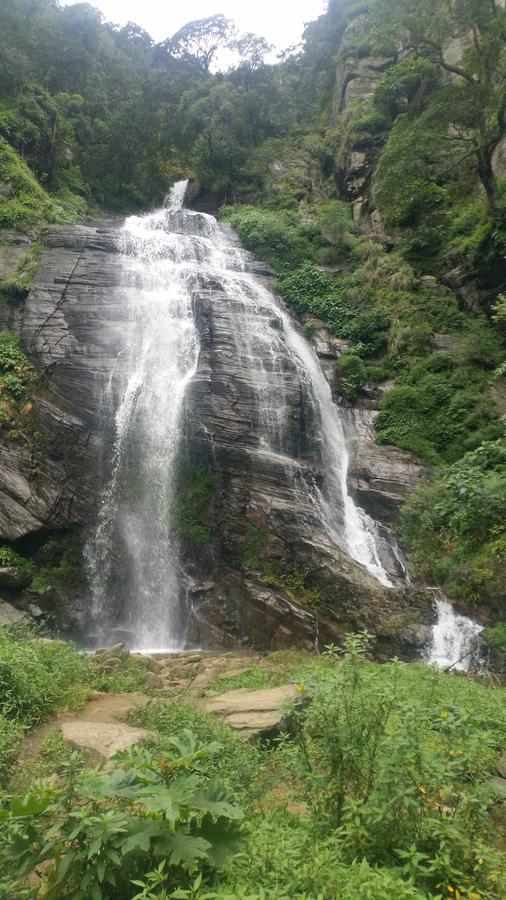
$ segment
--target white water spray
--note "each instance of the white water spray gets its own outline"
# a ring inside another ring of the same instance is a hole
[[[428,662],[433,663],[442,668],[452,668],[459,671],[467,672],[476,664],[479,657],[479,635],[483,627],[466,616],[458,614],[446,598],[442,597],[435,600],[437,619],[432,628],[431,641],[427,656]]]

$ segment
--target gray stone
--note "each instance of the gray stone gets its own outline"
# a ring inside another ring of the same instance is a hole
[[[20,620],[24,617],[22,612],[14,607],[10,604],[0,599],[0,626],[11,624]]]
[[[133,746],[148,736],[149,732],[141,728],[136,728],[117,722],[102,722],[70,721],[62,723],[61,728],[62,738],[74,747],[87,750],[103,759],[109,759],[117,753]]]
[[[95,656],[114,656],[118,653],[124,651],[124,644],[122,641],[110,646],[111,647],[100,648],[95,651]]]
[[[297,698],[298,694],[295,685],[285,685],[280,687],[256,691],[250,691],[243,689],[228,692],[217,697],[208,698],[200,703],[206,711],[219,714],[230,727],[252,739],[267,735],[280,730],[286,725],[286,706]]]
[[[0,588],[4,588],[12,590],[19,590],[29,585],[32,580],[32,574],[27,568],[19,566],[12,566],[8,567],[0,567]]]

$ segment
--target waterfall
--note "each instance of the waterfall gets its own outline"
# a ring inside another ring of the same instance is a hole
[[[290,391],[302,396],[308,408],[313,407],[319,424],[313,437],[321,455],[324,484],[300,486],[310,493],[309,503],[330,538],[384,585],[392,584],[380,560],[375,524],[355,503],[347,488],[348,454],[341,412],[332,401],[330,388],[314,351],[277,297],[252,271],[254,258],[238,246],[229,228],[220,226],[212,216],[183,209],[187,181],[175,184],[161,210],[127,219],[120,234],[121,283],[124,288],[124,320],[117,325],[121,332],[121,348],[115,369],[103,393],[104,430],[113,423],[112,459],[104,489],[97,524],[86,551],[91,582],[93,620],[101,626],[94,640],[120,637],[138,649],[174,649],[184,646],[186,623],[185,593],[188,587],[181,565],[179,541],[173,523],[175,479],[183,438],[185,392],[198,367],[199,339],[194,316],[194,297],[204,289],[215,303],[221,298],[233,312],[233,340],[237,359],[248,373],[254,393],[251,444],[257,453],[273,455],[281,465],[292,463],[297,453],[288,416]]]
[[[436,614],[436,621],[432,628],[431,640],[427,655],[428,662],[433,663],[442,668],[453,668],[457,670],[467,672],[479,662],[479,645],[478,638],[480,633],[483,629],[481,625],[462,615],[458,614],[448,600],[442,596],[435,600]]]

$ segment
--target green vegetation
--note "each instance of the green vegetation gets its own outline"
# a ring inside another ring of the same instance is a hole
[[[136,691],[145,689],[146,668],[143,663],[126,656],[122,660],[121,668],[105,673],[100,670],[100,660],[76,652],[72,644],[57,640],[52,642],[22,623],[11,626],[0,626],[0,784],[4,781],[19,751],[20,739],[26,730],[64,709],[81,707],[90,689],[106,691]]]
[[[175,498],[173,513],[173,520],[177,533],[192,546],[201,546],[207,544],[212,536],[212,529],[208,522],[218,485],[218,476],[211,470],[201,465],[193,463],[186,459],[180,461],[177,472]]]
[[[504,690],[421,665],[394,662],[380,665],[367,661],[367,635],[349,636],[343,655],[332,648],[322,657],[275,653],[233,681],[224,674],[211,687],[217,691],[240,685],[252,688],[275,684],[299,670],[299,699],[290,710],[292,731],[265,746],[246,744],[234,732],[194,704],[156,700],[132,714],[131,721],[150,730],[151,736],[138,747],[116,756],[112,767],[94,768],[92,760],[67,748],[56,734],[48,737],[34,760],[15,775],[1,802],[0,858],[2,866],[1,897],[23,897],[26,875],[36,866],[42,872],[46,897],[147,898],[246,898],[250,900],[323,900],[459,898],[463,900],[499,900],[504,894],[504,857],[495,845],[498,838],[496,820],[503,806],[491,783],[498,755],[506,745]]]
[[[488,643],[493,647],[503,653],[506,653],[506,624],[502,623],[497,625],[488,627],[485,631],[485,635]]]
[[[33,562],[8,546],[0,546],[0,567],[19,567],[29,569],[33,569]]]
[[[16,299],[22,299],[27,296],[31,286],[32,281],[37,271],[40,261],[42,249],[42,242],[36,241],[31,246],[29,250],[23,257],[18,264],[15,270],[0,284],[0,288],[9,298]]]
[[[240,560],[244,566],[255,569],[265,583],[282,589],[286,596],[298,604],[305,606],[317,605],[320,601],[320,593],[315,582],[315,573],[308,568],[302,568],[289,554],[281,558],[269,558],[266,553],[271,532],[267,526],[259,526],[249,522],[247,527]]]
[[[460,461],[437,477],[432,483],[414,491],[402,509],[400,525],[401,535],[410,550],[415,563],[423,575],[448,587],[453,592],[475,602],[486,602],[493,610],[502,611],[505,598],[506,552],[506,447],[503,439],[485,443],[463,457]]]
[[[34,384],[36,377],[35,370],[20,348],[19,341],[9,333],[5,331],[0,331],[0,427],[8,428],[16,432],[16,419],[21,415],[26,415],[30,410],[30,404],[26,402],[28,397],[30,386]]]
[[[35,553],[34,568],[34,577],[31,586],[36,590],[43,590],[47,588],[62,588],[82,585],[83,579],[83,554],[80,536],[76,534],[71,534],[51,538],[42,545]]]
[[[56,898],[63,895],[71,900],[83,900],[88,896],[100,898],[133,896],[134,885],[143,886],[135,879],[159,865],[165,886],[174,889],[199,865],[209,870],[223,865],[229,855],[241,849],[240,821],[243,815],[220,784],[205,777],[205,760],[221,751],[219,744],[200,745],[188,730],[173,740],[160,756],[139,748],[118,756],[113,770],[86,769],[69,782],[64,790],[45,787],[43,791],[34,790],[22,800],[13,800],[8,809],[5,857],[7,864],[14,864],[18,876],[26,875],[44,860],[57,861],[49,870],[46,885],[46,896]]]
[[[23,627],[2,628],[0,630],[1,652],[0,657],[1,711],[4,716],[30,726],[54,712],[73,702],[73,687],[86,681],[88,666],[86,658],[76,653],[71,645],[61,641],[48,641],[29,634]]]

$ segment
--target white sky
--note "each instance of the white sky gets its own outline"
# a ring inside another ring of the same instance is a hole
[[[262,36],[280,50],[296,44],[300,40],[305,22],[311,21],[323,12],[326,5],[325,0],[262,0],[194,0],[180,0],[176,3],[169,0],[90,0],[91,4],[101,10],[107,20],[117,24],[124,24],[130,20],[148,31],[156,41],[162,40],[176,32],[186,22],[220,13],[234,20],[241,32],[253,32]],[[61,0],[64,6],[81,0]]]

